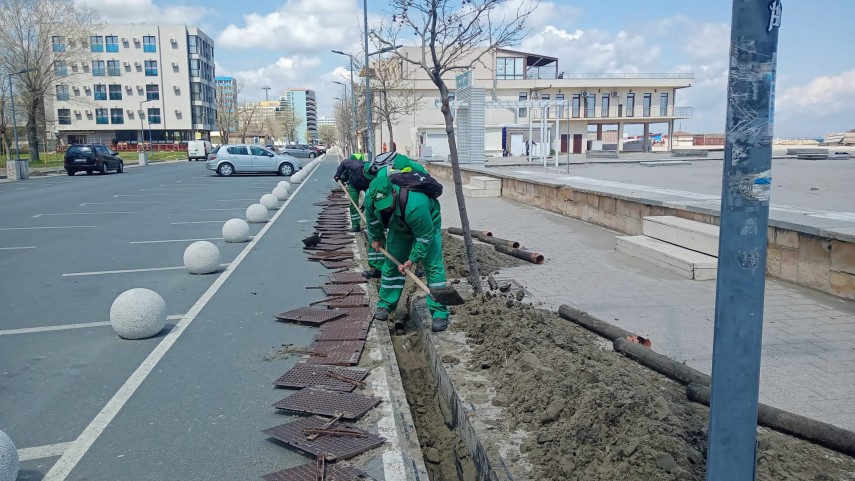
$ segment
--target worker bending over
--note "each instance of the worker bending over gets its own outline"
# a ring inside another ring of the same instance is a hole
[[[348,159],[339,164],[333,179],[347,184],[347,193],[354,202],[349,205],[352,227],[351,232],[360,232],[361,217],[357,207],[360,197],[360,193],[367,191],[370,185],[370,180],[365,177],[364,171],[369,162],[365,162],[365,154],[355,153]],[[369,269],[361,274],[368,279],[380,277],[385,258],[382,253],[376,251],[369,246],[367,250]]]

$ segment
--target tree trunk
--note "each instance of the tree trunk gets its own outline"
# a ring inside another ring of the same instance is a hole
[[[30,163],[33,164],[39,162],[40,158],[38,144],[38,116],[39,106],[38,99],[27,103],[27,134]]]
[[[442,112],[444,117],[452,167],[456,198],[463,231],[464,242],[470,270],[469,281],[475,293],[479,295],[483,292],[477,259],[472,238],[462,185],[462,181],[459,167],[457,147],[452,117],[449,104],[447,87],[441,78],[436,78],[435,83],[440,90],[442,101]]]

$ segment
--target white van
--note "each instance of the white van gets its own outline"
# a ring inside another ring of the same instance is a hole
[[[210,142],[206,140],[193,140],[188,142],[187,148],[188,150],[188,161],[199,160],[207,160],[207,156],[212,150],[212,146]]]

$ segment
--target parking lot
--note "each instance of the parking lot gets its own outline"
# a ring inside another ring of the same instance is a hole
[[[272,190],[283,177],[266,175],[220,178],[200,163],[179,163],[127,169],[123,174],[63,176],[0,184],[0,271],[2,275],[0,326],[0,426],[15,442],[23,459],[19,479],[249,479],[277,469],[297,455],[269,442],[259,431],[282,421],[270,405],[282,397],[270,384],[293,361],[264,362],[264,354],[284,343],[307,344],[313,336],[308,328],[274,323],[272,315],[319,298],[318,291],[306,291],[326,269],[314,263],[288,261],[303,256],[300,239],[306,235],[319,208],[311,205],[325,197],[332,184],[333,163],[324,163],[303,184],[291,186],[291,196],[266,224],[251,224],[253,239],[245,244],[227,244],[221,238],[222,223],[233,217],[243,218],[247,207]],[[132,341],[120,339],[109,326],[110,305],[119,294],[135,286],[156,290],[166,301],[169,316],[166,328],[155,338]],[[223,264],[219,273],[199,276],[187,274],[182,261],[185,248],[195,240],[207,240],[219,246]]]

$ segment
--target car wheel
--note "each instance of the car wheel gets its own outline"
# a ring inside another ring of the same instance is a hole
[[[309,153],[308,157],[310,158],[314,158],[315,157],[315,153],[314,152],[310,152],[312,153]]]
[[[229,163],[223,163],[218,166],[217,171],[218,175],[221,176],[230,176],[234,173],[234,169],[232,165]]]
[[[278,174],[282,176],[291,176],[294,172],[294,166],[289,163],[285,162],[280,165],[278,170]]]
[[[76,172],[75,170],[71,169],[67,169],[67,175],[72,176],[74,176]]]
[[[118,173],[123,173],[124,168],[123,167],[123,163],[121,160],[118,164],[116,171]]]
[[[106,175],[108,172],[107,166],[106,162],[102,162],[99,172],[102,175]]]

